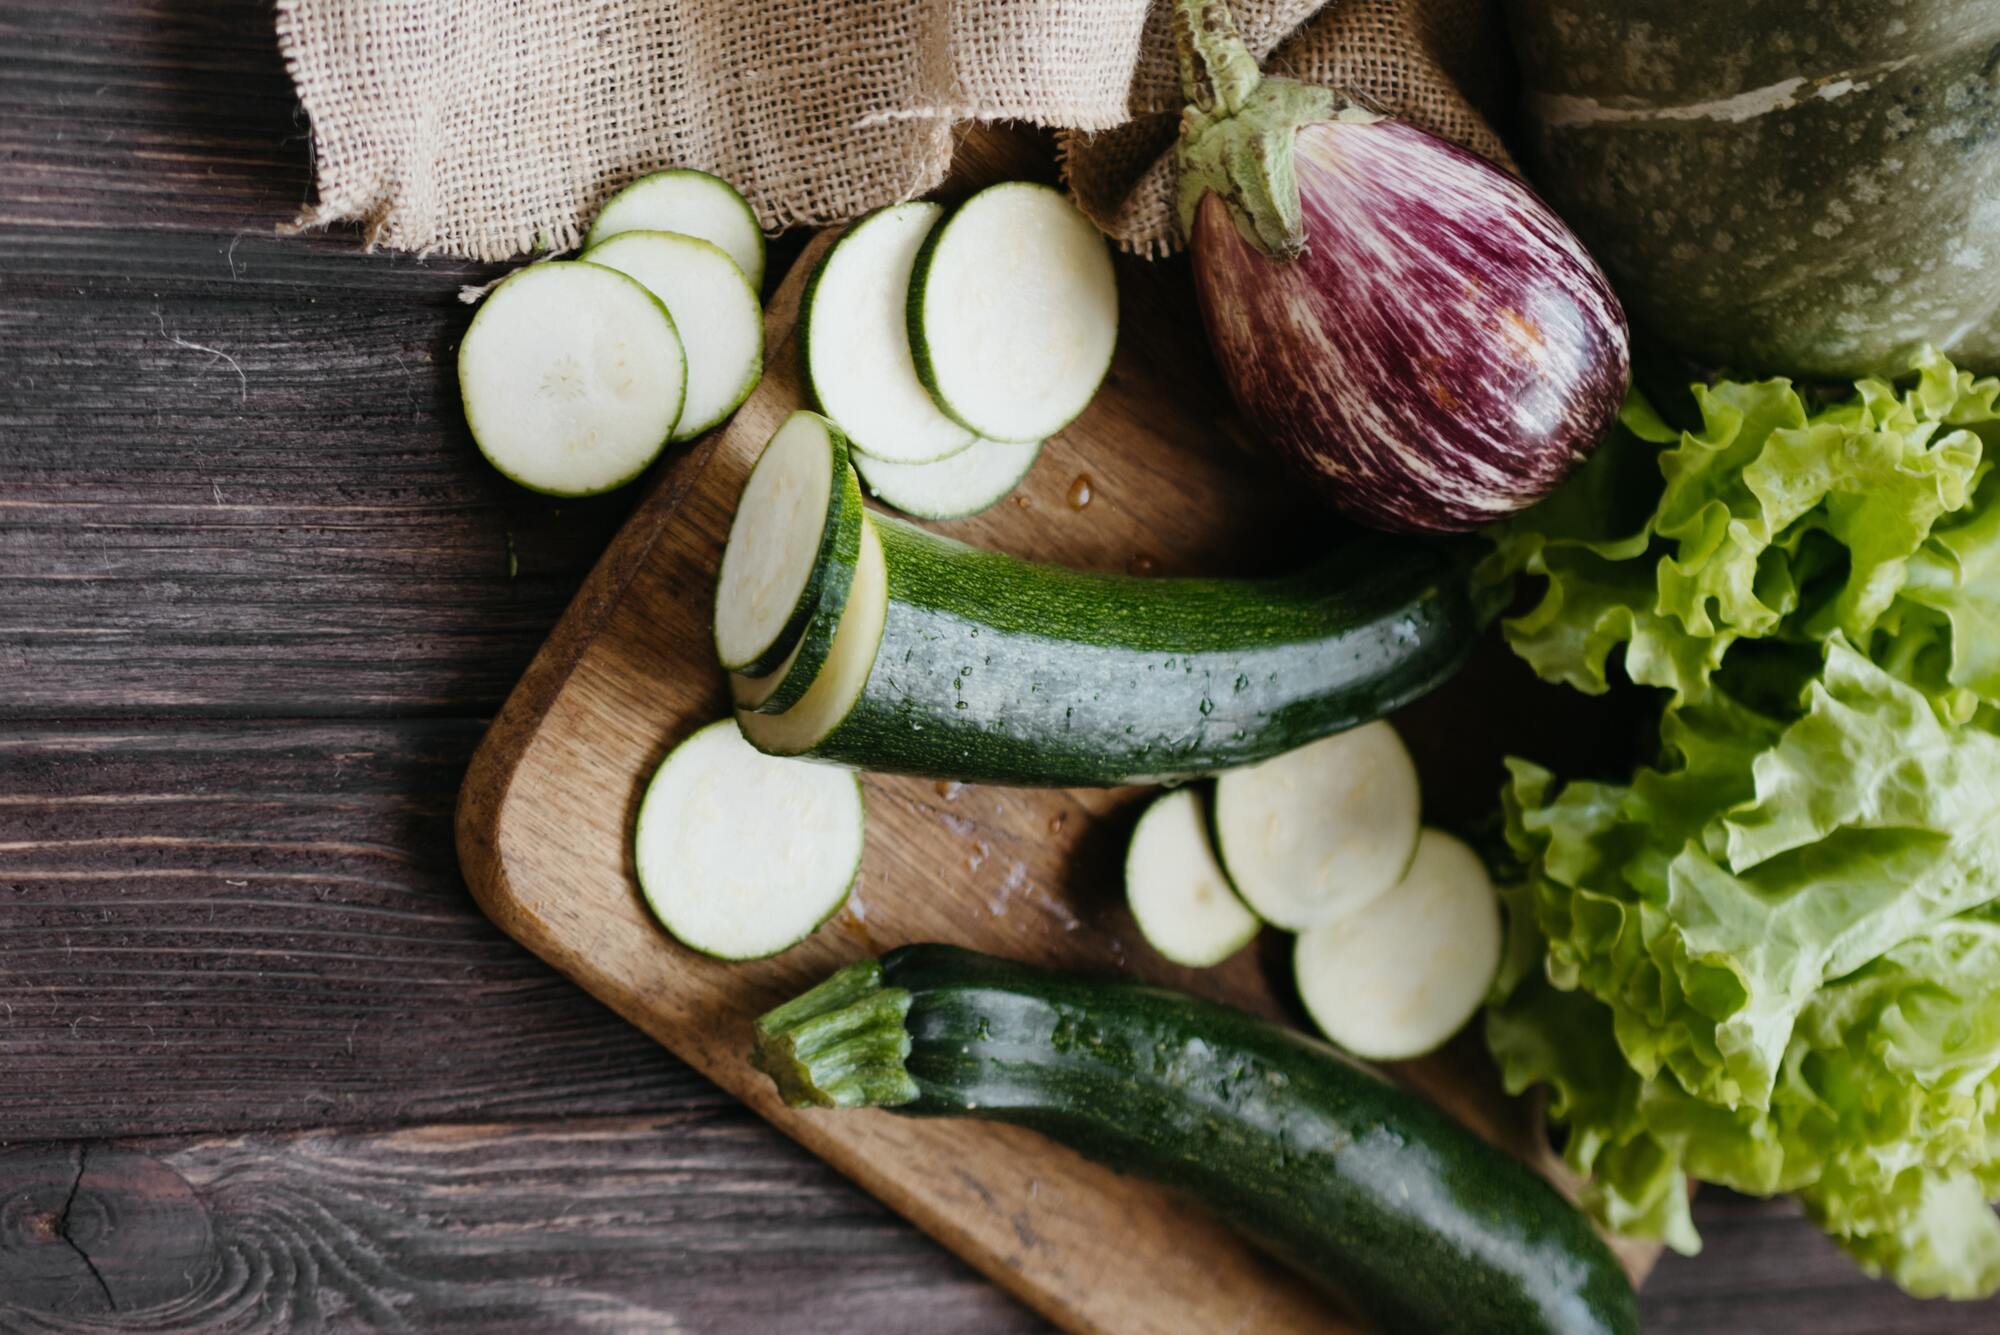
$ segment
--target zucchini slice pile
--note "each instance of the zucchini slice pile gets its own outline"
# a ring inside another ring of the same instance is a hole
[[[1421,798],[1413,763],[1392,726],[1380,720],[1219,777],[1207,797],[1194,787],[1175,789],[1154,800],[1133,830],[1126,860],[1127,904],[1146,942],[1170,961],[1196,968],[1218,964],[1252,940],[1262,922],[1299,933],[1292,958],[1301,1001],[1321,1033],[1348,1051],[1371,1060],[1403,1060],[1435,1050],[1473,1018],[1499,968],[1502,944],[1498,897],[1482,860],[1458,838],[1420,825]]]
[[[1107,372],[1116,340],[1118,310],[1115,277],[1105,241],[1060,193],[1039,184],[1012,181],[983,190],[951,212],[923,200],[890,206],[859,220],[821,257],[802,299],[799,334],[806,379],[818,407],[848,433],[862,480],[880,501],[920,518],[942,520],[977,514],[1010,493],[1034,464],[1042,442],[1084,410]]]
[[[726,670],[752,677],[772,672],[796,650],[830,580],[845,584],[858,554],[862,507],[848,468],[846,441],[838,429],[818,414],[797,411],[771,437],[745,482],[719,570],[714,632],[718,660]]]
[[[488,292],[459,350],[458,367],[462,401],[475,443],[498,470],[524,487],[551,495],[583,497],[614,489],[638,477],[668,443],[690,440],[725,421],[761,379],[763,239],[747,202],[729,184],[703,172],[677,170],[648,176],[616,195],[599,215],[578,260],[529,264]]]
[[[762,291],[766,259],[765,240],[753,210],[738,191],[717,176],[692,169],[669,169],[645,176],[623,188],[602,206],[585,238],[584,247],[589,250],[616,235],[634,230],[675,232],[703,240],[725,251],[753,290]]]

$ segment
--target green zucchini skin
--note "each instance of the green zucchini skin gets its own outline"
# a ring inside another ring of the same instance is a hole
[[[890,603],[880,649],[861,698],[844,723],[809,752],[813,757],[869,770],[1023,786],[1113,786],[1190,777],[1255,762],[1389,713],[1443,683],[1463,664],[1493,610],[1470,591],[1465,558],[1455,548],[1387,538],[1360,543],[1294,576],[1257,580],[1149,578],[1075,571],[980,550],[877,513],[888,571]]]
[[[915,945],[851,967],[758,1022],[758,1061],[793,1105],[889,1106],[905,1116],[980,1117],[1029,1127],[1121,1172],[1161,1182],[1194,1196],[1240,1231],[1387,1331],[1624,1335],[1638,1330],[1636,1299],[1620,1265],[1583,1215],[1526,1165],[1486,1144],[1430,1103],[1403,1092],[1325,1045],[1236,1009],[1133,981],[1065,975],[941,945]]]

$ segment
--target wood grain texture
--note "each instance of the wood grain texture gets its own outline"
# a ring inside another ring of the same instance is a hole
[[[714,1105],[720,1094],[521,951],[471,909],[450,852],[452,794],[481,727],[469,722],[221,724],[17,725],[0,728],[0,1142],[201,1130],[423,1120],[480,1111],[483,1117],[591,1114]]]
[[[1706,1244],[1698,1257],[1665,1256],[1641,1293],[1643,1328],[1649,1335],[1774,1335],[1785,1332],[1811,1332],[1815,1335],[1989,1335],[2000,1327],[2000,1299],[1966,1303],[1911,1299],[1886,1282],[1867,1279],[1829,1239],[1807,1221],[1797,1203],[1788,1199],[1762,1201],[1707,1187],[1696,1197],[1693,1216]]]
[[[0,716],[49,718],[132,714],[485,715],[499,702],[630,505],[629,496],[564,506],[527,495],[491,473],[465,435],[449,365],[467,316],[456,291],[495,272],[465,264],[365,254],[352,237],[278,237],[308,191],[309,142],[275,46],[267,3],[5,6],[0,23]]]
[[[600,1332],[833,1331],[1006,1333],[1040,1329],[1037,1320],[798,1150],[732,1109],[696,1109],[640,1119],[579,1119],[557,1124],[440,1124],[404,1130],[46,1145],[0,1152],[0,1329],[16,1335],[160,1331]]]
[[[813,1305],[812,1332],[932,1332],[991,1335],[1042,1329],[1042,1324],[739,1109],[714,1106],[643,1117],[126,1141],[41,1144],[0,1151],[0,1329],[18,1335],[82,1332],[394,1330],[766,1332]],[[1698,1261],[1665,1259],[1641,1296],[1648,1335],[1761,1335],[1798,1329],[1840,1335],[1971,1335],[1992,1329],[1992,1304],[1920,1304],[1864,1279],[1790,1207],[1709,1191],[1695,1205],[1712,1253]]]
[[[865,775],[870,834],[859,888],[846,909],[801,948],[753,965],[724,964],[681,949],[649,922],[630,877],[626,836],[646,777],[672,743],[727,710],[708,630],[715,569],[736,496],[765,439],[802,400],[791,328],[805,267],[831,237],[812,245],[767,315],[766,379],[729,426],[673,466],[592,575],[475,757],[460,806],[460,857],[480,905],[512,935],[1062,1326],[1085,1331],[1170,1332],[1194,1329],[1320,1330],[1337,1321],[1322,1301],[1186,1201],[1097,1167],[1028,1132],[988,1124],[909,1121],[885,1113],[811,1114],[785,1109],[745,1058],[750,1019],[843,961],[913,940],[943,940],[1066,967],[1125,968],[1275,1016],[1289,1014],[1283,968],[1249,950],[1213,971],[1178,969],[1145,948],[1121,902],[1119,853],[1143,790],[1018,790]],[[1130,333],[1093,407],[1054,440],[1015,497],[983,515],[944,527],[969,541],[1090,569],[1150,568],[1165,574],[1267,571],[1287,557],[1276,533],[1309,547],[1328,538],[1287,487],[1232,441],[1222,395],[1199,361],[1183,274],[1133,262],[1122,266],[1122,328]],[[1490,1138],[1548,1166],[1522,1105],[1505,1102],[1475,1039],[1398,1072]],[[1447,805],[1477,782],[1489,803],[1500,751],[1469,764],[1465,730],[1443,717],[1432,732],[1453,742],[1450,763],[1431,772]],[[1484,685],[1472,682],[1457,697],[1484,716]],[[1092,480],[1088,506],[1070,502],[1077,476]],[[1631,1247],[1627,1259],[1643,1273],[1652,1249]]]

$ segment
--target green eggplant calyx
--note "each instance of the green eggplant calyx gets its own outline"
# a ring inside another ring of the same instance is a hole
[[[1282,261],[1303,253],[1306,240],[1294,159],[1296,134],[1304,125],[1338,119],[1381,119],[1373,113],[1344,102],[1333,91],[1286,78],[1264,77],[1240,36],[1224,0],[1175,0],[1175,29],[1186,107],[1183,112],[1178,145],[1177,215],[1184,236],[1191,240],[1196,214],[1203,197],[1211,192],[1224,202],[1243,237],[1264,253]]]
[[[813,988],[757,1019],[752,1064],[772,1078],[785,1102],[791,1107],[890,1107],[914,1101],[920,1093],[905,1066],[912,1042],[904,1022],[912,1003],[908,990],[883,986],[881,964],[869,959],[843,968]]]

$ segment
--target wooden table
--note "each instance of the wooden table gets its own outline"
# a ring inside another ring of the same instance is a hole
[[[456,293],[493,269],[365,252],[356,236],[276,237],[309,192],[309,141],[259,0],[147,5],[0,0],[0,1331],[94,1329],[689,1330],[1011,1331],[1037,1320],[501,937],[472,908],[454,864],[449,818],[463,766],[483,726],[631,502],[545,503],[512,489],[484,467],[465,436],[449,366],[467,315]],[[1859,1276],[1790,1206],[1707,1193],[1697,1206],[1709,1254],[1662,1264],[1644,1297],[1658,1331],[1991,1330],[2000,1308],[1918,1304]]]

